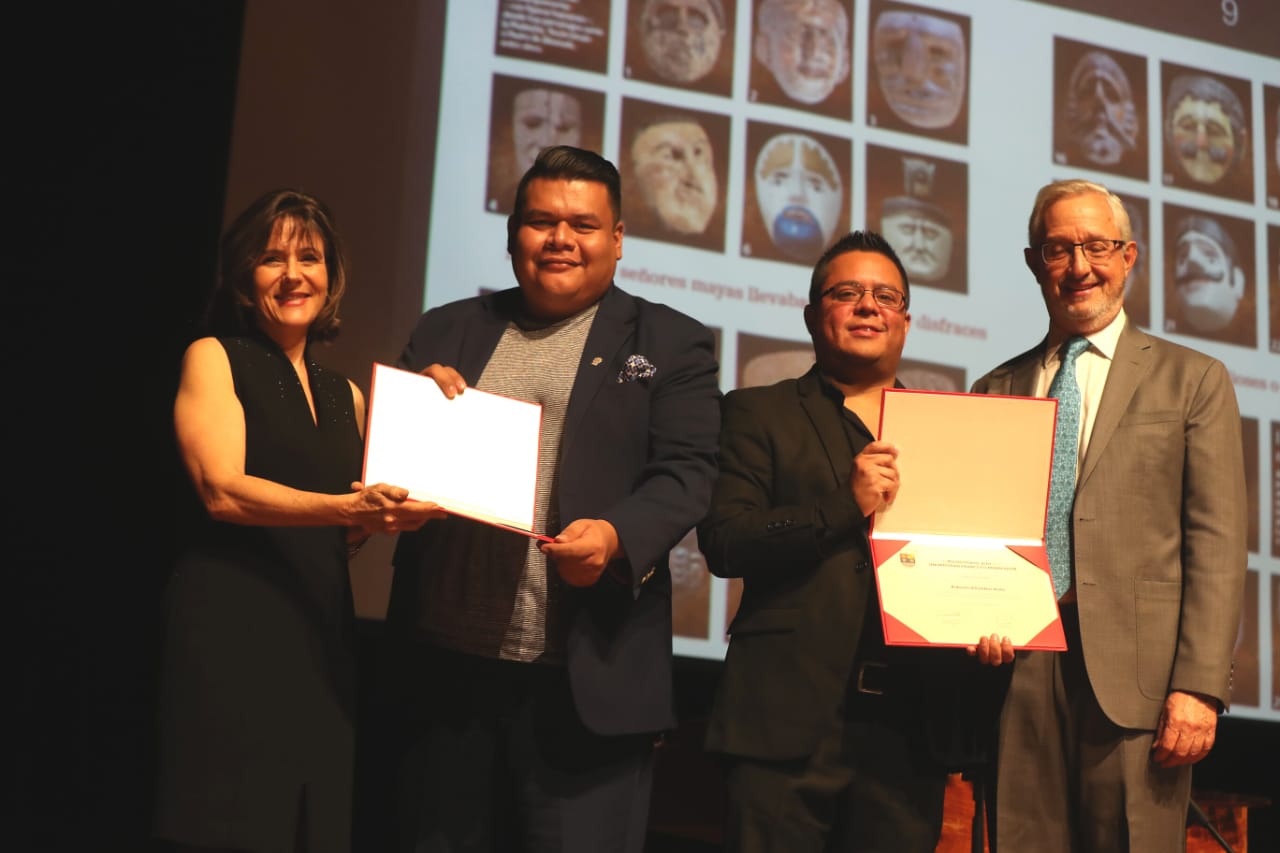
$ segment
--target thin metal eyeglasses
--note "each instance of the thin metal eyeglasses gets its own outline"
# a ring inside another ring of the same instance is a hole
[[[906,305],[906,299],[903,293],[891,287],[883,286],[868,288],[852,284],[838,284],[823,290],[820,294],[820,299],[830,296],[833,301],[841,303],[859,303],[867,292],[871,293],[873,299],[879,307],[894,310],[901,310]]]
[[[1039,252],[1044,262],[1048,264],[1057,264],[1062,263],[1072,257],[1077,247],[1082,249],[1085,257],[1088,261],[1100,263],[1109,260],[1115,252],[1127,243],[1122,240],[1090,240],[1076,243],[1046,242],[1039,245]]]

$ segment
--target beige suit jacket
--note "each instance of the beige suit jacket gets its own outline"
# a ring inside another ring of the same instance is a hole
[[[1105,715],[1122,728],[1154,729],[1168,692],[1177,690],[1209,694],[1228,706],[1232,651],[1238,627],[1247,564],[1245,487],[1240,418],[1231,378],[1222,363],[1202,353],[1156,338],[1127,323],[1121,334],[1079,474],[1073,511],[1074,565],[1083,654],[1090,683]],[[1044,343],[1001,365],[973,384],[975,393],[1033,396]]]

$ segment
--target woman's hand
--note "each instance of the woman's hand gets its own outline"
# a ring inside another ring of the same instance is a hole
[[[445,517],[446,513],[435,502],[410,499],[408,489],[379,482],[368,487],[358,481],[351,484],[353,504],[350,509],[351,525],[363,527],[366,531],[392,534],[404,531],[415,531],[429,520]]]

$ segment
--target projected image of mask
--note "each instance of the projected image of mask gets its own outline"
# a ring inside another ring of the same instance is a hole
[[[795,349],[778,350],[754,355],[745,364],[742,369],[742,377],[739,387],[762,386],[770,385],[783,380],[801,376],[813,365],[815,358],[812,346]]]
[[[834,0],[764,0],[759,7],[755,49],[757,59],[768,68],[783,91],[790,98],[803,104],[815,104],[824,100],[849,75],[848,18],[845,8]]]
[[[902,193],[885,199],[881,204],[879,230],[896,251],[912,282],[935,283],[944,279],[950,269],[954,237],[950,218],[934,201],[937,163],[919,156],[902,156],[901,160],[903,172]]]
[[[1243,105],[1234,93],[1221,82],[1206,76],[1181,76],[1172,82],[1166,104],[1166,139],[1177,166],[1193,181],[1204,184],[1215,184],[1226,176],[1242,156],[1246,135]]]
[[[843,182],[832,158],[823,145],[810,136],[785,132],[774,137],[765,144],[757,157],[754,172],[756,196],[761,214],[774,245],[785,254],[800,261],[810,262],[818,257],[832,238],[843,204]]]
[[[1176,231],[1174,277],[1181,315],[1195,331],[1214,332],[1224,328],[1234,319],[1237,307],[1244,295],[1245,283],[1243,271],[1236,263],[1234,242],[1214,220],[1201,216],[1189,216],[1179,223]]]
[[[946,128],[955,121],[962,107],[966,85],[966,49],[963,31],[957,22],[936,16],[899,10],[881,12],[874,25],[872,49],[881,91],[893,112],[907,124],[926,129]]]
[[[1130,219],[1132,237],[1137,247],[1137,257],[1134,264],[1125,280],[1125,296],[1128,297],[1134,287],[1145,282],[1146,276],[1147,252],[1145,214],[1136,205],[1125,202],[1124,205],[1126,212]]]
[[[1130,220],[1132,239],[1137,247],[1137,257],[1124,282],[1124,310],[1129,319],[1136,324],[1145,328],[1150,326],[1150,286],[1148,264],[1148,231],[1146,223],[1147,217],[1145,207],[1139,199],[1121,196],[1121,201]]]
[[[533,163],[538,153],[545,147],[564,144],[578,146],[581,140],[582,110],[577,98],[564,93],[543,88],[534,88],[518,92],[513,99],[512,114],[512,128],[517,174],[523,174]]]
[[[1276,169],[1280,172],[1280,109],[1278,109],[1276,120],[1277,132],[1274,147],[1274,156]]]
[[[1270,306],[1269,333],[1270,351],[1274,353],[1280,353],[1280,226],[1268,226],[1268,231],[1271,249],[1270,256],[1275,265],[1268,292],[1268,299]],[[1277,499],[1275,511],[1280,521],[1280,500]]]
[[[900,366],[897,371],[897,377],[906,387],[916,390],[925,390],[951,392],[962,392],[966,390],[954,377],[938,369],[920,366]]]
[[[719,0],[645,0],[640,19],[643,50],[650,67],[662,79],[677,83],[689,83],[699,80],[713,69],[718,59],[725,34],[724,16]]]
[[[710,585],[710,576],[704,557],[698,548],[696,534],[691,530],[669,553],[669,565],[671,577],[672,621],[673,632],[677,636],[705,638],[709,629]]]
[[[1065,108],[1069,135],[1078,155],[1086,161],[1101,166],[1113,166],[1135,149],[1140,125],[1129,79],[1123,70],[1110,55],[1100,51],[1088,51],[1077,63],[1071,74]]]
[[[905,202],[891,206],[886,202],[886,211],[881,220],[881,232],[894,248],[913,282],[929,283],[943,280],[949,271],[953,240],[952,228],[938,210],[929,210],[926,206],[909,204]]]
[[[680,234],[702,234],[716,210],[718,201],[718,182],[714,166],[714,152],[710,139],[701,125],[693,121],[674,120],[654,123],[637,134],[631,146],[631,157],[638,188],[644,203],[665,227]]]
[[[1220,104],[1189,98],[1177,105],[1173,120],[1173,133],[1175,149],[1187,174],[1196,180],[1205,183],[1213,183],[1222,178],[1230,165],[1234,148],[1234,141],[1231,126]]]
[[[673,586],[690,588],[700,583],[708,575],[705,559],[697,547],[696,535],[690,532],[670,553],[670,564]]]

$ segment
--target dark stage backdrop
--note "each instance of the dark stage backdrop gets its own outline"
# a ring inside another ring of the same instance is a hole
[[[8,212],[2,337],[11,384],[5,399],[7,431],[3,641],[5,729],[0,789],[0,850],[132,853],[149,850],[153,695],[161,590],[173,558],[186,488],[178,476],[170,425],[177,369],[202,293],[211,279],[223,214],[244,3],[234,0],[201,3],[27,8],[14,14],[5,65],[8,162],[3,181]]]

